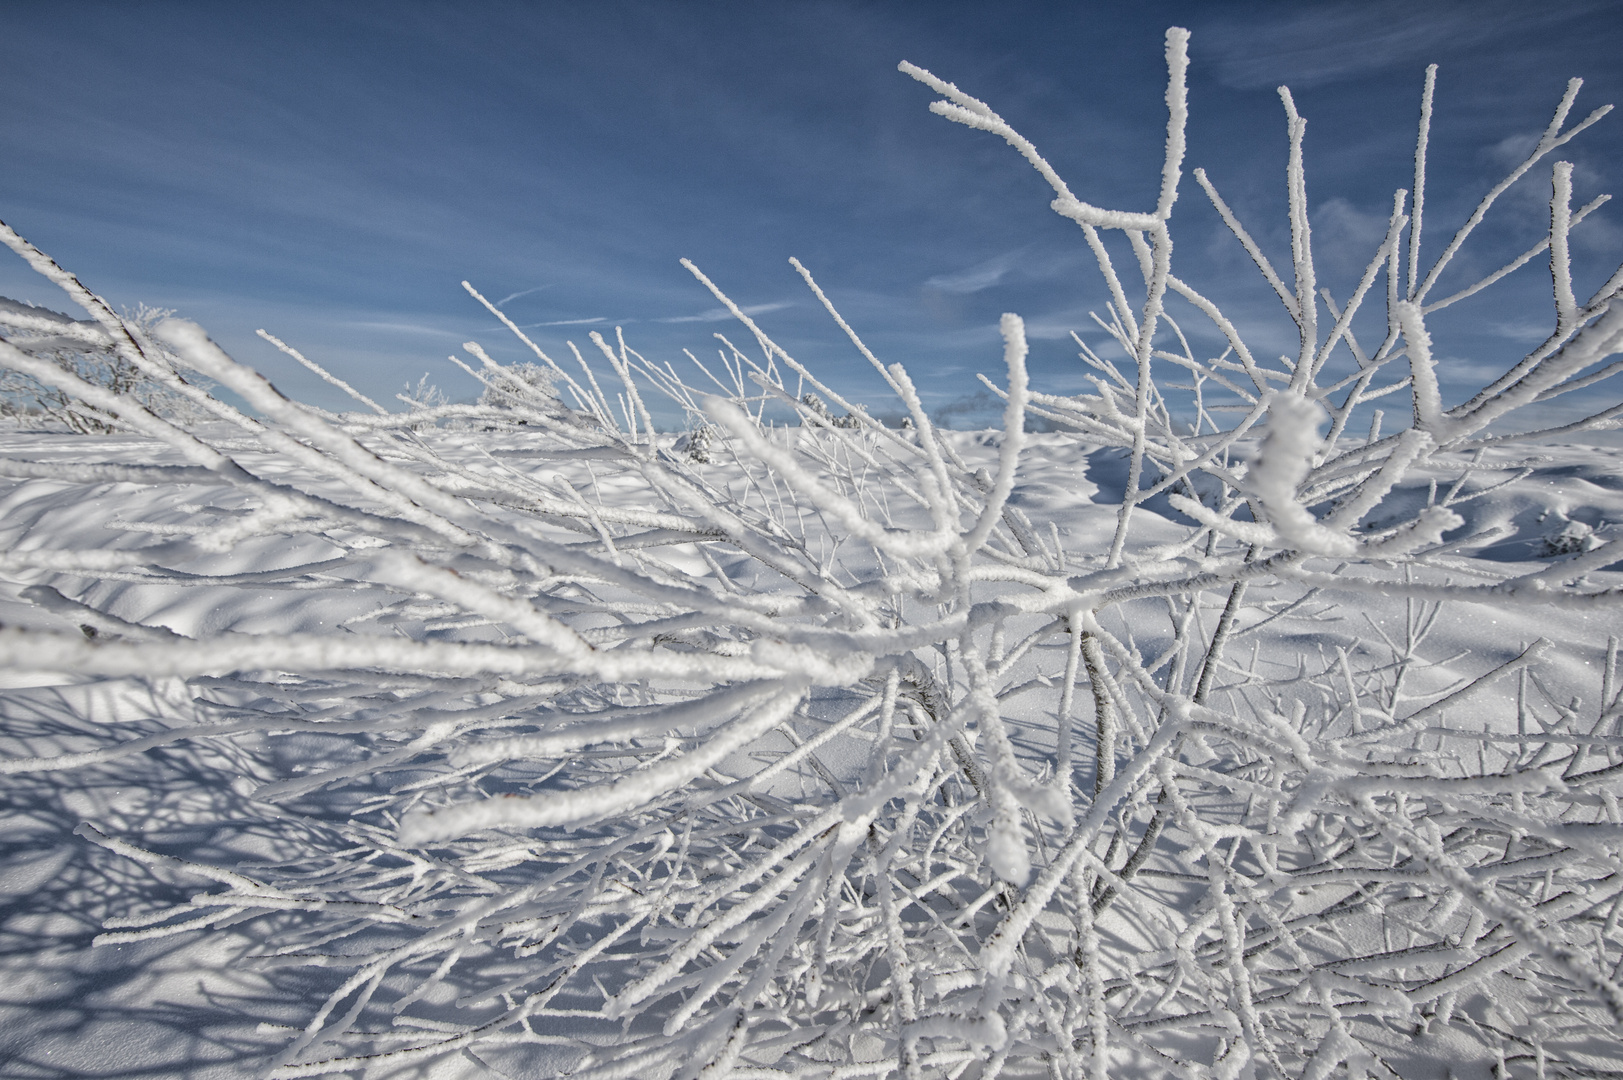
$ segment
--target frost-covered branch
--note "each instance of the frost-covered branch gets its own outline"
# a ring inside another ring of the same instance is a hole
[[[183,319],[126,319],[13,232],[7,242],[92,317],[0,307],[0,365],[90,417],[147,439],[148,461],[17,453],[0,462],[18,495],[112,484],[139,493],[92,531],[32,532],[0,554],[0,572],[40,623],[0,629],[0,669],[178,686],[178,703],[109,730],[8,729],[0,771],[22,783],[176,759],[242,796],[209,825],[258,829],[278,854],[220,865],[88,822],[80,837],[155,874],[205,883],[183,900],[109,918],[104,944],[235,929],[252,939],[255,962],[336,972],[265,1073],[274,1078],[436,1068],[453,1054],[545,1047],[581,1078],[1079,1075],[1303,1076],[1372,1070],[1391,1027],[1483,1039],[1468,996],[1517,981],[1539,1059],[1581,1073],[1549,1023],[1606,1040],[1623,1017],[1620,949],[1623,747],[1615,646],[1594,674],[1543,640],[1481,655],[1433,644],[1443,602],[1474,612],[1619,611],[1618,539],[1574,532],[1531,569],[1473,555],[1502,528],[1469,516],[1504,460],[1487,458],[1522,409],[1608,378],[1623,344],[1615,277],[1583,303],[1568,253],[1590,206],[1572,211],[1570,165],[1554,165],[1549,233],[1509,265],[1437,302],[1426,298],[1505,188],[1602,114],[1564,130],[1575,84],[1533,154],[1483,200],[1423,276],[1420,241],[1435,68],[1425,77],[1412,204],[1397,192],[1382,240],[1341,302],[1321,287],[1308,220],[1306,120],[1284,90],[1291,266],[1281,274],[1202,169],[1194,177],[1282,306],[1296,356],[1260,360],[1243,327],[1173,266],[1172,226],[1186,150],[1188,33],[1168,32],[1167,125],[1159,187],[1135,210],[1088,205],[1026,138],[982,101],[912,64],[902,69],[942,96],[933,113],[1004,139],[1036,170],[1093,255],[1116,353],[1081,345],[1090,392],[1063,396],[1032,385],[1024,321],[1002,317],[1002,430],[973,437],[934,425],[908,371],[875,354],[804,265],[792,266],[893,396],[905,426],[889,427],[795,358],[695,265],[684,264],[748,331],[707,358],[645,358],[620,333],[552,357],[471,287],[538,362],[503,366],[475,341],[456,360],[484,387],[475,405],[410,396],[393,412],[272,335],[266,339],[364,407],[340,414],[297,403]],[[1487,288],[1548,250],[1553,301],[1548,340],[1458,405],[1427,316]],[[1077,509],[1080,538],[1026,499],[1033,468],[1120,462],[1116,496]],[[87,350],[116,359],[189,412],[61,359]],[[287,620],[181,619],[245,596]],[[115,585],[185,601],[139,609],[107,600]],[[1384,396],[1392,413],[1358,437],[1350,418]],[[1142,280],[1130,287],[1109,249],[1124,243]],[[1611,423],[1623,406],[1607,401],[1574,426]],[[664,408],[684,416],[682,439],[656,429]]]

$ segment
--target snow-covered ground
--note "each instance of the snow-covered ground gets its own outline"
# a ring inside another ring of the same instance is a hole
[[[365,777],[291,801],[264,786],[355,759],[343,735],[231,733],[231,709],[265,707],[264,677],[89,676],[66,670],[7,671],[0,695],[3,817],[0,836],[0,1074],[9,1077],[249,1077],[266,1068],[350,973],[340,967],[267,962],[266,953],[287,950],[286,912],[260,910],[172,936],[93,944],[116,921],[221,889],[180,868],[142,865],[74,831],[84,824],[150,852],[237,870],[289,857],[293,833],[309,830],[312,848],[343,846],[336,830],[374,794]],[[1282,582],[1247,593],[1213,697],[1237,702],[1262,685],[1288,716],[1293,672],[1333,665],[1338,651],[1370,657],[1409,652],[1405,699],[1423,703],[1515,657],[1540,637],[1554,645],[1532,678],[1505,680],[1437,723],[1515,733],[1518,705],[1555,735],[1600,735],[1592,765],[1618,761],[1617,719],[1596,725],[1615,689],[1607,646],[1623,629],[1618,609],[1417,601]],[[149,568],[61,573],[10,565],[0,586],[0,623],[113,640],[130,633],[118,620],[206,641],[237,634],[391,635],[469,641],[496,639],[492,626],[439,617],[405,593],[368,584],[364,554],[298,535],[254,538],[223,553],[170,566],[175,580],[156,579]],[[1387,507],[1396,520],[1431,502],[1455,506],[1476,541],[1409,572],[1468,584],[1570,558],[1623,526],[1623,450],[1595,445],[1550,445],[1484,453],[1458,488],[1459,463],[1443,460],[1410,476]],[[94,479],[89,467],[172,464],[172,451],[141,437],[14,434],[0,436],[0,458],[87,469],[81,481],[11,476],[0,495],[0,547],[7,552],[126,549],[164,542],[164,527],[241,513],[242,494],[218,483]],[[1512,964],[1460,994],[1453,1023],[1416,1036],[1413,1020],[1345,1007],[1345,1022],[1402,1078],[1535,1075],[1534,1041],[1555,1076],[1623,1073],[1623,1042],[1584,995],[1552,1008],[1550,983]],[[1024,456],[1010,502],[1084,560],[1109,545],[1126,468],[1123,454],[1043,434]],[[584,1016],[585,1005],[541,1017],[522,1044],[475,1046],[400,1067],[401,1075],[543,1077],[578,1065],[583,1046],[613,1041],[616,1025]],[[446,432],[428,436],[446,460],[499,464],[556,488],[558,476],[610,507],[647,505],[643,485],[588,458],[564,456],[543,435]],[[417,1032],[491,1016],[491,981],[524,986],[525,948],[485,949],[483,963],[459,966],[413,1008],[377,996],[352,1025],[356,1032]],[[1376,954],[1400,947],[1427,912],[1397,904],[1355,917],[1325,918],[1327,949]],[[860,784],[865,754],[836,742],[761,796],[790,812],[810,783]],[[1111,1075],[1162,1075],[1179,1054],[1210,1062],[1218,1030],[1168,1025],[1158,1044],[1167,1061],[1124,1050]],[[1148,658],[1172,639],[1164,601],[1156,597],[1116,607],[1102,626]],[[1106,980],[1155,944],[1140,921],[1115,907],[1101,922],[1099,957]],[[1033,763],[1053,741],[1054,717],[1010,694],[1005,708],[1019,755]],[[1165,502],[1151,502],[1137,527],[1140,542],[1171,542],[1188,533],[1187,523]],[[998,434],[950,433],[967,466],[996,468]],[[1168,905],[1184,907],[1196,864],[1150,866]],[[1622,941],[1615,902],[1590,917],[1600,957],[1614,959]],[[782,753],[782,736],[764,735],[751,746],[760,760],[723,763],[719,774],[736,775]],[[1246,800],[1209,790],[1206,820],[1240,820]],[[170,740],[163,733],[203,722],[221,726],[217,738]],[[37,758],[95,753],[139,737],[116,757],[67,759],[41,770]],[[736,465],[701,466],[713,484],[744,484]],[[1347,721],[1333,709],[1312,709],[1302,732]],[[514,862],[549,861],[543,845],[518,843]],[[703,567],[690,546],[667,549],[670,561]],[[1047,682],[1064,656],[1036,661],[1031,674]],[[1623,574],[1600,569],[1585,586],[1623,585]],[[282,466],[244,450],[240,459],[273,473]],[[579,926],[576,951],[610,922]],[[839,701],[812,706],[811,715],[836,716]],[[113,617],[102,621],[40,589]],[[1213,619],[1224,597],[1215,593],[1200,618]],[[855,1046],[860,1060],[895,1051]],[[1355,972],[1328,966],[1326,979]]]

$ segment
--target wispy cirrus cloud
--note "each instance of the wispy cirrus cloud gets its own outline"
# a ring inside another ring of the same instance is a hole
[[[463,336],[463,331],[417,322],[385,320],[350,320],[346,325],[353,328],[374,331],[448,337]]]
[[[979,292],[1001,283],[1016,266],[1022,252],[1011,250],[956,273],[939,275],[929,278],[925,283],[925,287],[948,293],[963,294]]]
[[[1617,11],[1607,0],[1586,0],[1546,6],[1503,0],[1416,5],[1405,0],[1360,1],[1299,5],[1286,17],[1255,21],[1224,19],[1201,28],[1197,39],[1225,85],[1243,89],[1270,87],[1283,83],[1299,88],[1324,85],[1385,68],[1428,62],[1441,50],[1454,54],[1513,34],[1531,42],[1548,40],[1557,24]]]
[[[594,317],[556,320],[519,324],[521,329],[597,324],[607,322],[607,317]]]
[[[553,287],[551,283],[547,283],[530,288],[514,292],[496,302],[497,306],[499,307],[519,298],[537,293]]]
[[[1081,261],[1081,256],[1075,253],[1057,254],[1052,251],[1039,251],[1029,245],[998,254],[959,271],[933,276],[924,282],[925,288],[948,294],[963,295],[976,293],[1010,282],[1015,279],[1026,281],[1050,280],[1070,271]]]
[[[725,322],[734,318],[732,312],[723,307],[716,307],[696,314],[651,320],[656,322],[673,324],[680,323],[694,323]],[[762,314],[795,306],[793,301],[776,302],[744,306],[740,308],[746,315]]]

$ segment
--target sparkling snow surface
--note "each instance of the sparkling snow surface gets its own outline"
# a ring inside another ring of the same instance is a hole
[[[317,968],[266,967],[254,962],[255,922],[153,940],[92,947],[103,921],[196,894],[200,883],[155,873],[73,835],[82,821],[155,850],[217,864],[278,855],[263,836],[210,823],[261,816],[271,807],[250,808],[263,776],[240,775],[230,787],[232,744],[224,740],[180,750],[173,744],[71,770],[8,774],[0,782],[0,1074],[6,1077],[235,1077],[255,1075],[345,973]],[[26,585],[47,584],[110,615],[196,637],[222,633],[391,632],[362,618],[401,594],[355,585],[353,567],[326,574],[317,566],[338,553],[319,539],[252,540],[189,570],[241,575],[236,584],[203,588],[40,572],[0,584],[0,624],[58,630],[75,623],[19,595]],[[1382,510],[1397,517],[1449,496],[1470,534],[1498,530],[1474,548],[1427,557],[1459,583],[1469,583],[1490,563],[1533,564],[1566,557],[1623,528],[1623,449],[1592,445],[1550,445],[1488,451],[1458,491],[1436,490],[1420,469]],[[1589,714],[1598,698],[1609,635],[1623,635],[1623,613],[1523,606],[1509,614],[1491,607],[1450,602],[1437,618],[1426,652],[1439,663],[1413,673],[1413,694],[1436,691],[1502,663],[1540,636],[1556,644],[1542,691]],[[0,752],[6,759],[80,752],[104,745],[111,730],[133,739],[189,723],[190,690],[177,678],[90,679],[63,670],[9,675],[0,694]],[[0,480],[0,549],[113,547],[147,542],[129,523],[151,528],[239,510],[242,498],[224,487],[78,483]],[[1404,600],[1323,590],[1279,619],[1271,616],[1304,591],[1281,585],[1250,592],[1231,649],[1236,663],[1261,665],[1277,676],[1339,647],[1354,650],[1405,621]],[[1108,547],[1127,464],[1119,451],[1081,449],[1058,436],[1033,435],[1011,499],[1040,529],[1053,522],[1067,550],[1096,553]],[[1386,1061],[1406,1078],[1489,1077],[1496,1063],[1484,1044],[1451,1028],[1436,1037],[1385,1031]],[[434,435],[447,457],[493,454],[505,465],[533,474],[559,472],[614,499],[614,482],[581,462],[550,459],[530,435]],[[166,460],[165,451],[135,437],[0,436],[0,454],[39,461],[148,463]],[[569,1067],[571,1054],[526,1046],[523,1053],[449,1056],[416,1076],[552,1075]],[[1457,1007],[1483,1028],[1513,1035],[1524,1022],[1515,967],[1472,991]],[[1125,608],[1140,624],[1105,625],[1148,657],[1169,632],[1163,611],[1147,600]],[[1175,541],[1188,525],[1165,500],[1155,500],[1135,525],[1135,539]],[[1623,1046],[1566,1046],[1604,1076],[1623,1070]],[[996,468],[996,433],[957,433],[959,452]],[[296,585],[256,586],[252,574],[307,565],[314,571]],[[411,636],[490,633],[434,624],[429,617],[398,629]],[[1118,948],[1133,948],[1132,927],[1122,920],[1101,927]],[[1010,718],[1016,733],[1040,732],[1045,717],[1020,715],[1015,697]],[[1514,722],[1514,709],[1487,706],[1473,724]],[[824,764],[848,779],[862,760],[831,753]],[[1592,573],[1589,586],[1623,584],[1623,573]],[[444,988],[433,999],[448,1005],[456,988]],[[671,561],[697,557],[672,548]]]

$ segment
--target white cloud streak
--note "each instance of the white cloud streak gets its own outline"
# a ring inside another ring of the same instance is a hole
[[[513,300],[539,292],[547,289],[553,287],[551,283],[547,283],[512,293],[496,302],[497,306],[499,307]]]
[[[597,324],[608,321],[606,317],[591,317],[589,318],[580,318],[537,322],[525,324],[519,324],[521,329]]]
[[[724,322],[733,319],[732,313],[724,307],[716,307],[697,314],[651,320],[660,323],[685,323]],[[740,307],[744,313],[751,316],[794,306],[792,300]]]
[[[999,284],[1014,268],[1021,253],[1014,251],[999,255],[959,272],[931,277],[925,283],[926,287],[947,293],[962,294],[976,293]]]
[[[1289,16],[1276,21],[1252,22],[1226,20],[1202,27],[1195,40],[1203,43],[1208,62],[1214,59],[1220,82],[1241,89],[1271,87],[1284,83],[1299,89],[1331,83],[1372,71],[1431,60],[1442,49],[1454,54],[1478,44],[1504,39],[1508,32],[1519,32],[1530,40],[1547,38],[1551,25],[1591,17],[1615,18],[1615,5],[1601,0],[1587,0],[1542,7],[1506,0],[1416,5],[1405,0],[1297,5]]]

